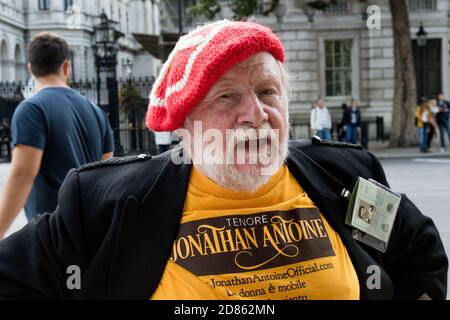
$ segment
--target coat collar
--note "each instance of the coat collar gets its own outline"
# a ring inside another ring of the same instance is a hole
[[[169,151],[147,162],[149,172],[154,169],[155,161],[162,161],[162,166],[159,174],[140,203],[133,195],[128,198],[122,210],[120,224],[112,261],[108,293],[110,299],[129,299],[138,300],[149,299],[152,292],[156,291],[172,249],[172,245],[177,234],[182,213],[190,175],[191,165],[186,164],[176,165],[171,160]]]
[[[173,242],[177,234],[186,196],[192,166],[188,164],[175,165],[171,159],[169,152],[159,157],[164,163],[158,177],[152,185],[140,203],[133,197],[129,197],[124,206],[111,267],[109,295],[113,298],[148,299],[156,289],[159,283],[171,252]],[[361,299],[391,299],[393,288],[389,277],[381,267],[381,290],[369,290],[366,285],[367,279],[371,274],[366,273],[370,265],[380,265],[352,237],[350,228],[345,225],[345,215],[348,202],[340,196],[342,190],[345,186],[305,153],[301,150],[303,145],[290,145],[287,163],[289,169],[296,179],[318,207],[329,223],[340,236],[346,247],[359,278]]]

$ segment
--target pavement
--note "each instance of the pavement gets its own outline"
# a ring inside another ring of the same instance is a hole
[[[423,158],[385,159],[380,159],[391,189],[401,193],[405,193],[408,197],[420,210],[425,215],[431,218],[439,231],[446,253],[450,258],[450,210],[448,205],[450,185],[450,157],[427,157]],[[448,286],[447,293],[447,299],[450,299],[450,287]],[[447,277],[450,279],[450,269]]]
[[[446,151],[441,153],[439,145],[435,142],[433,143],[429,153],[420,152],[418,147],[412,148],[388,148],[388,141],[383,142],[371,141],[369,144],[368,150],[376,155],[380,160],[387,159],[401,159],[424,158],[441,158],[450,157],[450,148],[447,148]]]

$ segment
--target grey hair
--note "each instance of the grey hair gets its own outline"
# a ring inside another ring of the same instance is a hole
[[[288,108],[289,100],[291,96],[292,90],[292,82],[293,78],[289,73],[283,63],[277,60],[277,64],[279,68],[281,76],[281,79],[283,87],[283,93],[282,97],[284,105]]]

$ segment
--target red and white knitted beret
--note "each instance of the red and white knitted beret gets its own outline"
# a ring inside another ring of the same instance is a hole
[[[146,122],[149,129],[156,131],[173,131],[180,127],[189,113],[206,95],[209,90],[219,78],[236,64],[245,60],[254,54],[265,51],[271,53],[279,62],[284,62],[284,50],[281,42],[269,28],[250,22],[236,22],[224,20],[202,26],[180,38],[175,47],[164,64],[151,92]]]

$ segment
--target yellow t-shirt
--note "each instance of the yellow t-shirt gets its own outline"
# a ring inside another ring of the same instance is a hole
[[[338,235],[327,222],[312,201],[290,173],[287,166],[283,166],[269,181],[255,193],[236,192],[222,188],[207,178],[194,168],[191,175],[179,231],[160,283],[151,298],[156,300],[223,299],[282,299],[296,300],[329,299],[359,299],[359,281],[346,249]]]

